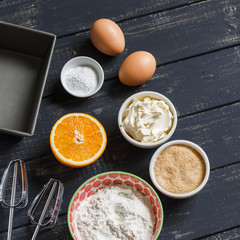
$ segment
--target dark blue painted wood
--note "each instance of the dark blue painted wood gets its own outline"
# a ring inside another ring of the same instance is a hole
[[[66,1],[62,0],[43,0],[45,1],[37,0],[3,0],[0,4],[0,20],[18,24],[25,26],[55,33],[58,36],[69,34],[76,32],[83,31],[90,28],[91,24],[97,19],[102,18],[109,18],[115,21],[123,21],[130,18],[135,18],[142,15],[146,15],[152,12],[165,11],[172,8],[187,5],[195,2],[199,2],[199,0],[163,0],[159,1],[155,0],[151,1],[123,0],[104,0],[104,3],[99,1],[70,0]]]
[[[45,1],[19,0],[5,0],[0,3],[0,19],[26,26],[56,33],[59,37],[54,54],[34,137],[21,139],[16,137],[0,135],[0,180],[4,168],[11,159],[22,158],[27,164],[30,186],[29,200],[31,201],[42,186],[51,177],[61,179],[65,186],[64,201],[57,226],[50,231],[41,231],[38,239],[71,239],[66,225],[66,214],[69,201],[74,192],[83,181],[100,172],[115,170],[131,172],[150,182],[148,171],[149,162],[154,150],[139,149],[132,146],[121,136],[117,126],[117,115],[119,107],[128,96],[138,91],[149,90],[159,91],[171,99],[178,111],[179,119],[177,129],[172,139],[184,139],[191,140],[202,146],[209,156],[212,170],[209,182],[202,192],[190,199],[181,201],[169,199],[159,193],[163,203],[165,214],[165,222],[159,239],[192,239],[199,238],[211,240],[216,239],[238,239],[239,235],[239,173],[239,164],[240,94],[239,74],[240,69],[239,32],[240,4],[238,0],[212,0],[192,1],[183,0],[141,1],[106,1],[99,8],[99,1],[86,3],[76,0],[64,1],[49,0]],[[49,136],[51,128],[57,119],[64,114],[75,111],[88,113],[98,118],[106,129],[108,137],[108,145],[102,157],[90,166],[80,169],[71,169],[60,164],[52,155],[49,144]],[[60,84],[59,77],[60,71],[64,63],[71,58],[80,55],[85,55],[95,58],[104,68],[106,81],[100,92],[91,98],[85,99],[74,98],[65,93]],[[119,66],[125,57],[135,50],[146,50],[152,52],[156,58],[158,66],[156,73],[151,80],[142,86],[131,88],[122,85],[116,77]],[[126,37],[126,49],[121,55],[113,58],[105,56],[97,51],[90,42],[88,30],[93,21],[100,17],[108,17],[118,22]],[[29,239],[35,227],[29,225],[26,209],[22,211],[15,211],[13,239]],[[0,208],[0,239],[6,239],[8,210]]]

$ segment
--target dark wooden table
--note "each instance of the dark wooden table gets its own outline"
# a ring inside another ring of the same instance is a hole
[[[74,192],[85,180],[101,172],[116,170],[126,171],[137,175],[151,183],[148,171],[149,162],[155,149],[147,150],[137,148],[129,144],[121,135],[117,125],[117,116],[119,108],[124,100],[134,93],[145,90],[154,90],[166,95],[175,105],[179,118],[178,125],[172,139],[186,139],[199,144],[209,156],[211,167],[210,178],[205,188],[194,197],[184,200],[174,200],[166,197],[159,193],[165,213],[163,228],[159,238],[164,240],[179,239],[206,239],[211,240],[240,239],[240,90],[240,0],[161,0],[157,1],[121,0],[87,1],[73,0],[0,0],[0,20],[51,32],[58,35],[34,136],[21,139],[13,136],[0,135],[0,180],[4,169],[10,160],[17,158],[23,159],[27,165],[29,184],[29,201],[31,202],[44,183],[52,177],[59,179],[64,183],[65,189],[64,200],[57,224],[52,230],[41,230],[38,239],[71,239],[67,225],[67,210],[69,202]],[[92,165],[79,169],[74,169],[61,165],[54,157],[50,149],[49,140],[50,131],[55,121],[65,114],[72,112],[82,112],[94,115],[104,126],[108,136],[108,145],[102,157]],[[105,73],[105,82],[99,93],[87,99],[80,99],[72,97],[65,92],[61,86],[59,77],[61,69],[68,59],[83,55],[94,58],[102,65]],[[89,39],[89,29],[94,20],[105,17],[116,21],[123,31],[126,39],[126,47],[123,53],[116,57],[108,57],[95,50]],[[155,56],[157,63],[156,72],[150,81],[138,87],[126,87],[119,82],[117,75],[120,64],[131,53],[138,50],[147,50]],[[15,210],[14,221],[13,239],[25,240],[31,238],[34,228],[29,221],[26,209],[19,211]],[[6,239],[7,232],[8,210],[0,207],[0,239]]]

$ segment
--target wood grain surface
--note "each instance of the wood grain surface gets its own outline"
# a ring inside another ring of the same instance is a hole
[[[126,1],[122,0],[104,0],[104,4],[96,2],[88,2],[81,0],[71,0],[67,1],[61,0],[46,0],[48,1],[38,0],[34,1],[30,0],[3,0],[0,6],[0,12],[1,20],[29,27],[52,32],[59,36],[65,35],[89,29],[94,20],[101,18],[110,18],[117,22],[146,15],[154,12],[165,11],[172,8],[186,6],[192,3],[202,2],[198,0],[163,0],[159,1],[155,0],[151,1],[142,1],[130,0]]]
[[[240,239],[240,80],[240,0],[158,0],[144,1],[134,0],[122,1],[38,0],[0,0],[0,20],[51,32],[57,35],[57,40],[42,101],[34,137],[22,138],[0,134],[0,180],[6,166],[10,160],[20,158],[26,163],[29,183],[29,202],[32,202],[35,196],[44,184],[52,177],[61,180],[65,187],[64,199],[57,224],[52,230],[41,229],[37,239],[71,239],[67,224],[67,211],[69,202],[76,189],[87,179],[101,172],[118,170],[136,174],[151,184],[148,169],[150,159],[156,149],[139,149],[129,144],[121,135],[117,123],[118,110],[126,98],[134,93],[147,90],[160,92],[171,100],[175,106],[178,114],[178,125],[172,139],[186,139],[199,144],[206,152],[210,160],[211,170],[210,178],[205,188],[198,194],[190,199],[178,200],[167,198],[158,191],[164,210],[164,225],[159,240],[189,240],[198,239],[211,240]],[[52,126],[62,115],[71,112],[85,112],[97,118],[105,127],[108,138],[107,148],[99,160],[89,166],[77,170],[61,165],[54,157],[49,146],[49,137]],[[85,99],[74,98],[63,90],[59,79],[62,66],[71,58],[84,55],[94,58],[102,65],[105,75],[105,81],[101,90],[92,97]],[[89,39],[89,29],[94,20],[105,17],[116,21],[123,31],[126,39],[126,47],[123,53],[116,57],[105,56],[96,50]],[[118,81],[118,70],[123,60],[131,53],[138,50],[150,51],[156,58],[157,68],[153,77],[143,85],[136,87],[126,87]],[[25,240],[30,239],[35,228],[30,223],[26,208],[14,212],[13,239]],[[0,239],[7,239],[8,209],[0,207]]]

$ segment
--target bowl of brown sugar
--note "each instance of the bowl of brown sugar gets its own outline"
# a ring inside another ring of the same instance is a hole
[[[165,195],[169,197],[180,199],[187,198],[192,196],[199,192],[206,184],[208,180],[210,172],[210,164],[207,156],[203,149],[195,143],[185,140],[175,140],[166,143],[159,148],[157,150],[152,157],[149,168],[150,176],[153,183],[158,190]]]

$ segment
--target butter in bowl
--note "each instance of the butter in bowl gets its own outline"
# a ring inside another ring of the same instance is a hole
[[[156,92],[150,91],[145,91],[134,94],[127,99],[122,105],[119,111],[118,118],[118,122],[119,128],[122,134],[127,141],[135,146],[142,148],[152,148],[157,147],[164,143],[171,137],[175,130],[177,125],[177,114],[174,106],[168,98],[161,94]]]

